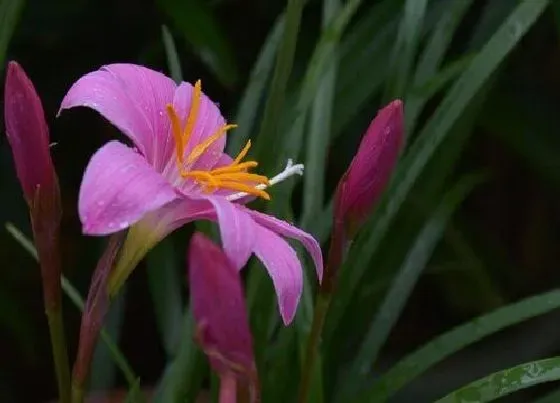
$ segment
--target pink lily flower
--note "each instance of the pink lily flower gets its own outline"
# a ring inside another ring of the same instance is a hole
[[[213,370],[219,374],[221,380],[220,391],[220,403],[236,402],[237,386],[248,388],[252,396],[251,401],[258,400],[258,380],[247,313],[240,276],[224,252],[215,244],[200,233],[195,233],[192,237],[188,254],[190,291],[193,313],[197,326],[197,341],[208,357]]]
[[[288,223],[244,207],[243,203],[254,197],[271,198],[265,190],[274,180],[248,171],[259,165],[254,161],[243,161],[249,150],[250,141],[234,159],[223,152],[226,132],[236,126],[226,123],[216,104],[202,93],[200,80],[194,85],[184,82],[177,86],[171,79],[158,72],[134,64],[110,64],[80,78],[71,88],[62,101],[61,110],[78,106],[85,106],[95,110],[121,130],[133,142],[133,148],[115,140],[107,143],[94,154],[86,168],[79,195],[79,214],[85,234],[105,235],[129,228],[129,233],[121,251],[121,256],[109,280],[109,292],[113,295],[150,248],[175,229],[193,220],[206,219],[218,222],[224,250],[236,269],[240,271],[253,253],[262,261],[271,276],[278,298],[280,312],[286,325],[292,321],[302,290],[301,264],[295,252],[282,237],[293,238],[301,242],[313,258],[319,280],[322,276],[323,263],[319,245],[313,237]]]

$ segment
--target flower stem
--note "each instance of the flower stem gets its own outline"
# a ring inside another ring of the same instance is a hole
[[[74,382],[72,384],[72,403],[82,403],[84,400],[84,391],[82,387]]]
[[[46,314],[48,321],[54,364],[58,387],[60,403],[70,403],[70,375],[67,351],[63,325],[62,312],[59,304],[57,307],[47,307]]]
[[[306,354],[303,366],[298,402],[303,403],[307,403],[313,377],[315,363],[325,320],[332,296],[332,292],[319,292],[316,301],[314,311],[311,331],[308,340],[306,348]]]
[[[220,377],[219,403],[237,403],[237,390],[236,379],[234,375],[230,373],[226,373]]]

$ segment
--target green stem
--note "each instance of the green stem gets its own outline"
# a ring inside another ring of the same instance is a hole
[[[46,312],[51,341],[51,345],[58,388],[60,403],[70,403],[70,375],[67,351],[63,325],[62,312],[59,304],[57,307],[46,308]]]
[[[299,403],[306,403],[308,398],[314,371],[314,367],[326,316],[332,297],[332,292],[319,292],[316,300],[313,318],[312,325],[306,348],[306,354],[303,366],[302,374],[298,399]]]
[[[84,392],[83,388],[75,383],[72,383],[72,403],[83,403],[84,399]]]

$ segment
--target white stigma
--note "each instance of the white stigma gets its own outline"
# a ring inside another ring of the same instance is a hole
[[[269,180],[269,185],[261,184],[255,186],[256,189],[263,190],[269,187],[281,182],[290,177],[294,175],[298,175],[302,176],[304,171],[304,164],[296,164],[294,165],[292,160],[288,158],[287,164],[283,171]],[[249,195],[248,193],[244,192],[238,192],[240,193],[235,193],[226,197],[227,201],[235,201],[240,199]]]

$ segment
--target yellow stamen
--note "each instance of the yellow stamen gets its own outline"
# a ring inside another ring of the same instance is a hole
[[[236,165],[230,165],[218,168],[212,170],[213,174],[219,174],[225,172],[236,172],[256,167],[259,164],[255,161],[248,161],[246,162],[240,163]]]
[[[178,113],[171,104],[166,105],[166,111],[171,123],[171,129],[176,148],[176,157],[179,174],[183,178],[190,178],[200,185],[203,191],[210,193],[220,189],[226,189],[244,193],[270,200],[269,194],[261,189],[257,189],[254,185],[269,185],[269,179],[265,176],[247,172],[259,164],[255,161],[240,162],[246,157],[251,146],[250,139],[237,156],[229,165],[206,171],[198,170],[189,170],[204,153],[229,130],[238,126],[234,124],[225,124],[218,128],[216,132],[200,143],[191,148],[191,152],[185,157],[185,152],[197,121],[202,95],[201,83],[199,79],[195,84],[193,89],[190,107],[184,128]]]
[[[187,145],[190,138],[195,125],[199,110],[201,98],[202,98],[201,80],[197,80],[194,87],[192,95],[190,108],[186,123],[182,137],[184,146]]]
[[[249,195],[252,195],[260,197],[266,200],[270,200],[270,196],[267,192],[245,184],[236,182],[220,182],[219,187],[221,188],[233,190],[246,193]]]
[[[258,183],[268,184],[268,178],[265,176],[256,174],[246,173],[228,173],[216,174],[212,171],[213,177],[221,181],[226,180],[233,180],[246,181]]]
[[[193,148],[186,161],[187,165],[191,165],[193,163],[216,141],[221,137],[229,130],[238,126],[230,123],[229,125],[225,125],[219,128],[213,135],[209,137],[203,142],[197,145]]]
[[[239,164],[242,159],[246,156],[251,146],[251,140],[249,139],[244,147],[238,155],[233,162],[233,164]]]
[[[166,111],[169,117],[171,124],[171,128],[176,146],[176,155],[178,164],[181,164],[182,162],[184,148],[184,144],[182,140],[181,131],[181,125],[180,120],[171,104],[167,104],[166,107]]]

